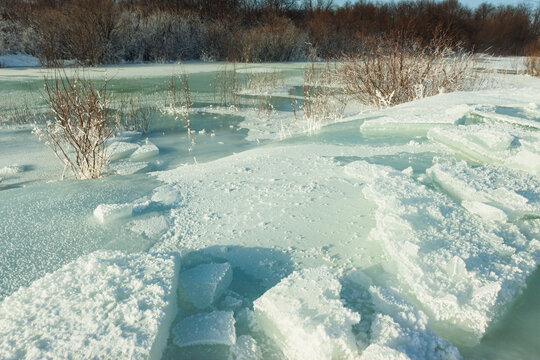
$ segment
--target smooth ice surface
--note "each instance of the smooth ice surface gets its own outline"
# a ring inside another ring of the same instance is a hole
[[[365,196],[377,204],[376,218],[377,226],[371,233],[371,237],[383,244],[387,262],[384,269],[393,274],[408,298],[428,315],[434,329],[441,335],[458,343],[468,343],[480,340],[491,322],[498,319],[525,287],[527,277],[536,269],[540,255],[540,242],[529,241],[512,225],[505,226],[482,222],[477,218],[469,216],[466,211],[446,196],[416,182],[407,175],[387,167],[359,161],[345,166],[345,172],[365,183],[363,190]]]
[[[235,322],[232,311],[215,311],[208,313],[202,313],[190,316],[182,320],[174,327],[173,332],[174,336],[173,343],[179,347],[183,347],[197,345],[223,345],[230,346],[236,344]]]
[[[130,204],[100,204],[94,209],[93,213],[96,219],[101,223],[111,222],[116,220],[130,217],[132,214],[133,206]]]
[[[503,210],[513,221],[522,217],[535,217],[540,216],[540,178],[518,171],[512,170],[502,166],[486,165],[471,167],[467,162],[440,158],[427,172],[434,181],[446,191],[460,200],[464,202],[464,206],[469,209],[473,207],[483,213],[482,206],[474,203],[479,202]],[[504,221],[501,215],[486,208],[488,217],[494,216],[499,220]]]
[[[169,330],[176,313],[176,290],[179,258],[170,254],[151,254],[147,253],[129,254],[118,252],[99,251],[83,257],[36,281],[27,288],[22,288],[0,302],[0,359],[84,359],[89,358],[126,359],[160,359],[169,334]]]
[[[228,263],[218,264],[213,263],[209,264],[201,264],[194,268],[182,272],[180,275],[179,295],[181,299],[188,302],[199,309],[204,309],[208,307],[221,297],[232,281],[232,269]]]
[[[253,303],[254,309],[260,328],[272,339],[278,344],[286,359],[337,359],[355,359],[358,350],[352,327],[360,321],[360,315],[345,308],[339,297],[341,286],[333,274],[325,267],[307,269],[293,273],[268,291]]]

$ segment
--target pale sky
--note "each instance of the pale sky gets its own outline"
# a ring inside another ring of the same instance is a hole
[[[496,6],[501,5],[516,5],[524,3],[530,6],[535,7],[540,6],[540,0],[524,0],[526,1],[520,0],[488,0],[490,1],[482,0],[460,0],[460,3],[470,8],[474,8],[481,4],[481,3],[486,2]],[[335,0],[335,4],[344,4],[346,0]],[[380,0],[380,2],[392,2],[392,0]],[[356,1],[350,1],[353,3]],[[376,0],[371,2],[377,2]],[[398,0],[394,2],[399,2]]]

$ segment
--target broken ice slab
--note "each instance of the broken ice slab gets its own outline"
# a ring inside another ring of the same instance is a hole
[[[155,188],[151,200],[158,203],[159,203],[165,206],[172,206],[177,205],[183,200],[180,190],[171,185],[163,185]]]
[[[136,151],[139,147],[139,145],[133,143],[117,141],[112,141],[106,148],[106,153],[110,161],[115,161],[129,156]]]
[[[256,300],[253,305],[258,324],[262,331],[277,344],[287,359],[309,359],[313,360],[324,359],[356,359],[359,355],[352,327],[360,321],[360,315],[344,307],[340,299],[341,285],[334,275],[325,267],[320,267],[294,272]]]
[[[429,130],[434,127],[449,126],[455,125],[472,107],[465,105],[454,106],[442,111],[435,111],[420,115],[417,110],[413,112],[405,110],[403,113],[393,113],[397,111],[390,111],[391,115],[378,118],[365,120],[360,129],[364,135],[387,136],[395,135],[402,136],[426,135]]]
[[[429,129],[428,135],[429,139],[446,147],[455,152],[460,156],[468,160],[478,163],[486,163],[503,165],[509,168],[526,171],[535,174],[540,174],[540,132],[521,129],[505,124],[483,124],[474,125],[438,128]]]
[[[366,184],[363,190],[364,196],[378,205],[375,215],[377,225],[369,236],[382,245],[387,260],[384,264],[386,271],[395,275],[395,279],[403,295],[429,316],[432,327],[438,334],[457,343],[471,344],[480,339],[490,324],[501,317],[515,298],[525,288],[527,278],[537,267],[540,257],[540,249],[535,243],[526,239],[514,225],[485,222],[479,217],[471,217],[468,212],[445,195],[416,182],[409,177],[391,168],[360,161],[346,165],[346,173],[359,179]]]
[[[201,313],[187,317],[178,323],[173,329],[174,338],[173,341],[178,347],[185,347],[199,345],[223,345],[230,346],[236,344],[235,322],[232,311],[215,311],[210,313]]]
[[[129,175],[134,174],[147,169],[151,165],[147,162],[142,162],[122,161],[117,162],[113,162],[108,165],[108,169],[112,172],[118,175]]]
[[[100,223],[104,223],[130,217],[132,215],[133,205],[128,203],[124,204],[99,204],[93,212],[93,214]]]
[[[463,161],[458,161],[451,159],[436,158],[433,166],[427,170],[427,174],[443,189],[454,197],[462,201],[462,205],[470,211],[488,219],[504,222],[508,216],[511,221],[524,217],[540,217],[540,181],[537,177],[515,170],[511,170],[501,166],[488,165],[473,167]]]
[[[487,121],[510,124],[520,126],[537,130],[540,130],[540,122],[528,119],[521,118],[492,112],[488,112],[480,110],[475,110],[471,112],[471,115],[479,117]]]
[[[90,359],[160,359],[167,342],[170,327],[176,315],[176,289],[179,264],[178,257],[171,254],[128,253],[105,251],[99,251],[83,257],[36,281],[27,288],[22,288],[0,302],[0,359]]]
[[[208,264],[203,264],[199,265],[194,268],[185,271],[180,274],[179,295],[182,300],[187,302],[199,309],[205,309],[214,303],[228,288],[232,280],[232,269],[228,263],[212,263]]]
[[[168,229],[169,225],[168,220],[166,216],[155,216],[145,219],[141,219],[133,221],[131,228],[132,231],[139,234],[143,234],[148,237],[153,237],[158,236],[164,233]]]
[[[131,160],[138,161],[149,159],[149,158],[157,156],[159,153],[159,149],[156,145],[152,143],[147,140],[147,141],[133,152],[130,157]]]

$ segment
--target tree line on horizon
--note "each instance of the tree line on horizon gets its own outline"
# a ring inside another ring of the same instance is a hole
[[[315,58],[332,59],[365,51],[373,37],[395,34],[429,44],[434,35],[442,32],[455,44],[466,50],[497,55],[526,55],[537,54],[540,47],[540,10],[522,5],[495,6],[485,3],[474,9],[469,8],[454,0],[438,2],[430,0],[406,1],[395,3],[375,3],[362,1],[337,6],[330,0],[176,0],[0,0],[0,54],[23,53],[36,56],[46,65],[54,65],[58,60],[73,59],[85,65],[131,62],[162,62],[194,59],[256,62],[302,60]]]

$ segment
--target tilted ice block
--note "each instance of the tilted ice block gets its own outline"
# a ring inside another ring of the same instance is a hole
[[[540,137],[540,131],[529,131],[506,124],[482,124],[429,129],[428,138],[449,148],[468,160],[476,162],[498,164],[511,168],[532,172],[536,174],[540,173]]]
[[[127,204],[101,204],[97,206],[93,213],[94,215],[100,223],[103,223],[129,217],[133,214],[132,213],[133,205],[125,203]]]
[[[0,359],[89,359],[160,359],[167,342],[170,327],[176,315],[176,289],[179,264],[178,257],[170,254],[152,254],[144,253],[128,254],[119,252],[99,251],[83,257],[36,281],[27,288],[22,288],[0,302]]]
[[[488,165],[473,167],[469,165],[464,161],[457,161],[453,159],[435,159],[435,164],[426,171],[437,184],[453,196],[462,201],[462,205],[470,211],[488,219],[506,221],[506,215],[512,220],[522,217],[540,216],[540,180],[536,177],[519,171],[511,170],[501,166]]]
[[[326,267],[301,270],[293,273],[265,293],[253,303],[255,313],[260,327],[277,345],[282,351],[286,359],[309,359],[313,360],[324,359],[355,359],[359,356],[357,346],[352,330],[352,326],[360,321],[360,315],[344,307],[340,299],[341,284],[329,271]]]
[[[157,156],[159,153],[159,148],[155,145],[152,143],[148,141],[146,141],[146,143],[142,145],[131,154],[130,159],[133,160],[139,161],[140,160],[145,160],[152,157]]]
[[[235,322],[232,311],[215,311],[210,313],[201,313],[186,318],[179,322],[173,329],[174,338],[173,341],[177,346],[182,347],[197,345],[223,345],[230,346],[236,344]]]
[[[540,130],[540,122],[532,120],[511,116],[478,110],[474,110],[471,114],[481,117],[488,121],[503,123],[520,126],[526,127],[538,130]]]
[[[361,132],[366,135],[405,135],[409,136],[414,135],[425,135],[432,127],[451,126],[457,123],[472,107],[465,105],[458,105],[439,112],[428,112],[425,114],[418,114],[418,111],[406,111],[394,114],[398,109],[391,111],[391,115],[373,119],[365,120],[360,127]]]
[[[191,269],[184,271],[180,275],[179,295],[181,299],[190,303],[198,309],[205,309],[211,305],[223,294],[230,284],[232,280],[232,269],[228,263],[218,264],[220,263],[213,263],[209,264],[203,264]]]
[[[109,158],[109,160],[113,161],[128,157],[139,148],[139,145],[132,143],[115,141],[110,144],[106,147],[106,154]]]
[[[348,174],[361,179],[366,185],[363,190],[364,196],[377,204],[378,208],[375,214],[376,224],[370,235],[373,240],[380,242],[387,259],[386,270],[394,274],[403,294],[429,316],[432,327],[439,334],[458,343],[472,343],[482,337],[490,323],[499,318],[525,286],[527,277],[536,269],[540,256],[538,248],[524,237],[514,225],[485,222],[477,217],[471,217],[466,210],[443,194],[430,189],[398,171],[388,167],[369,164],[361,160],[347,165],[345,170]]]

